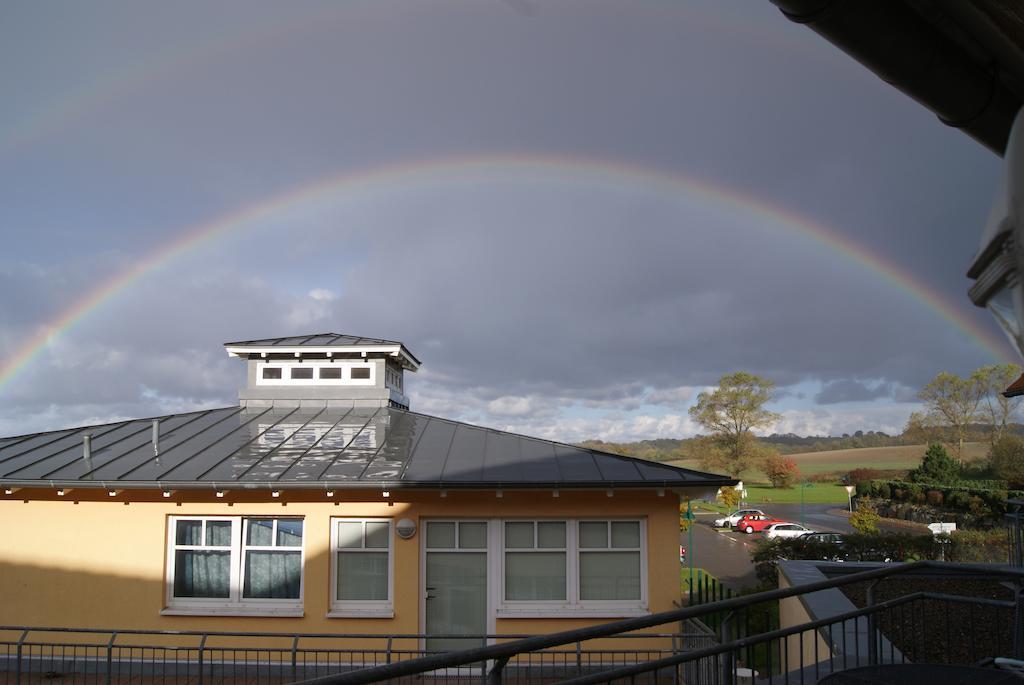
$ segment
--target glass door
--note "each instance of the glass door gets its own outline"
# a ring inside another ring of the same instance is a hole
[[[431,651],[452,651],[485,645],[484,638],[436,637],[432,636],[484,636],[487,631],[487,523],[483,521],[428,521],[425,525],[425,608],[426,650]]]

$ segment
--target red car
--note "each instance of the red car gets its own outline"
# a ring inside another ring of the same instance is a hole
[[[785,523],[787,521],[770,516],[761,514],[762,515],[749,515],[745,516],[737,522],[735,529],[750,534],[757,532],[762,532],[769,526],[778,523]]]

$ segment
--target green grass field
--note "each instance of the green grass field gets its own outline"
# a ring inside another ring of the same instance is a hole
[[[753,505],[764,503],[801,503],[801,487],[798,485],[788,489],[779,489],[773,488],[769,485],[753,484],[746,484],[747,494],[746,503]],[[811,483],[803,488],[804,502],[810,504],[839,504],[846,505],[848,501],[848,496],[844,487],[840,485],[827,483]]]

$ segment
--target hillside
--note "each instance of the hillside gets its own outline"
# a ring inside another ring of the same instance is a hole
[[[819,474],[842,474],[858,468],[867,468],[885,470],[908,470],[918,466],[926,448],[925,444],[829,450],[792,455],[804,476],[813,476]],[[969,462],[984,458],[988,451],[988,443],[980,442],[973,442],[964,444],[964,459]],[[697,459],[671,459],[668,464],[689,468],[700,469]],[[758,470],[745,474],[747,479],[753,481],[765,480],[765,475]]]

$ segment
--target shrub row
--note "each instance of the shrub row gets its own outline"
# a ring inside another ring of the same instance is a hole
[[[857,496],[928,505],[978,514],[985,510],[998,515],[1005,513],[1005,503],[1008,498],[1024,498],[1024,491],[979,487],[966,483],[951,485],[917,483],[895,480],[874,480],[860,483],[856,487]],[[982,483],[997,483],[1000,481],[982,481]]]
[[[911,535],[888,533],[867,535],[861,534],[846,534],[840,544],[796,538],[763,539],[751,554],[759,581],[775,587],[778,581],[777,561],[785,559],[793,560],[854,561],[891,561],[942,560],[954,562],[970,562],[1007,563],[1009,546],[1008,534],[1004,528],[987,531],[958,531],[950,535]]]

